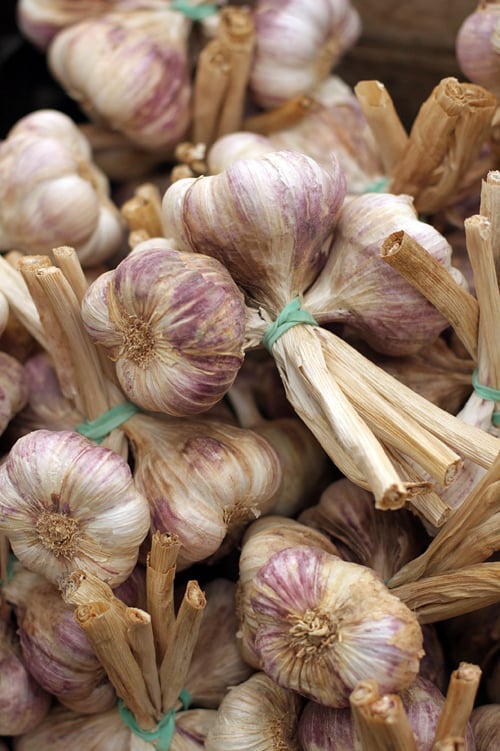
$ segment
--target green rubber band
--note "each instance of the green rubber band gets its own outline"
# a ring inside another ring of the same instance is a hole
[[[18,560],[14,553],[10,552],[8,557],[6,575],[6,583],[10,582],[14,573],[13,564]],[[0,586],[4,585],[4,580],[0,579]]]
[[[500,413],[499,411],[495,411],[494,413],[493,411],[491,422],[492,420],[492,424],[496,426],[500,426]]]
[[[93,420],[86,420],[75,427],[75,431],[89,438],[97,443],[101,443],[104,438],[112,431],[141,410],[136,405],[131,402],[125,402],[117,405]]]
[[[140,738],[148,742],[155,743],[156,751],[169,751],[175,730],[175,720],[176,710],[172,709],[166,713],[159,723],[156,729],[151,731],[143,730],[137,723],[136,719],[130,710],[126,707],[120,698],[118,701],[118,709],[121,717],[125,724]],[[189,706],[191,699],[189,692],[183,688],[180,693],[179,698],[183,706],[179,711],[185,711]]]
[[[276,342],[287,330],[296,325],[301,324],[308,324],[314,326],[319,325],[312,315],[306,310],[302,310],[299,295],[285,306],[276,319],[268,328],[265,333],[262,341],[267,350],[271,353],[273,347]]]
[[[383,177],[375,181],[365,188],[365,192],[369,192],[382,193],[386,192],[389,184],[389,178]]]
[[[496,389],[479,383],[478,378],[478,372],[475,368],[472,375],[472,384],[476,393],[482,398],[489,401],[500,401],[500,389]]]
[[[219,9],[217,5],[193,5],[187,0],[175,0],[170,7],[172,9],[180,12],[190,19],[196,21],[204,20],[204,19],[216,14]]]

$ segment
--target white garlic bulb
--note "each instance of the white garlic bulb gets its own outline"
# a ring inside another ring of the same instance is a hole
[[[263,673],[256,673],[246,681],[231,689],[221,703],[214,722],[207,735],[205,746],[206,751],[296,751],[300,751],[297,735],[298,718],[302,703],[298,696],[287,690],[281,688]]]
[[[131,573],[137,561],[140,545],[149,530],[150,518],[148,503],[135,487],[129,466],[122,457],[110,450],[97,445],[75,432],[36,430],[17,440],[0,469],[0,531],[7,535],[15,554],[24,566],[55,583],[76,569],[82,569],[99,577],[113,586],[123,582]]]
[[[350,0],[318,0],[313,4],[308,0],[285,0],[279,3],[273,3],[257,0],[254,12],[254,19],[256,31],[256,47],[255,58],[250,77],[250,88],[257,103],[263,107],[274,107],[299,94],[309,92],[328,75],[345,51],[351,47],[359,37],[361,30],[360,17]]]
[[[417,676],[422,655],[423,636],[415,614],[387,589],[377,575],[367,567],[344,561],[317,548],[303,545],[278,551],[259,569],[248,591],[256,624],[254,645],[262,670],[281,686],[295,691],[326,706],[348,707],[350,694],[360,681],[370,678],[376,681],[382,693],[395,693],[409,686]]]
[[[186,134],[191,115],[191,87],[187,43],[191,23],[183,14],[164,8],[158,9],[140,8],[125,12],[106,13],[94,18],[85,19],[59,32],[53,40],[48,51],[48,61],[51,72],[70,95],[77,100],[90,119],[123,133],[131,142],[148,150],[163,151],[167,155]]]
[[[0,350],[0,434],[3,433],[13,416],[23,409],[27,403],[28,399],[28,383],[25,371],[23,365],[15,358]]]
[[[500,96],[500,5],[497,1],[487,0],[479,0],[476,7],[463,21],[457,33],[455,45],[457,59],[461,70],[469,80],[493,92],[496,96]]]
[[[14,248],[29,253],[47,253],[57,246],[68,245],[75,248],[83,266],[95,265],[108,258],[117,250],[124,236],[124,224],[119,212],[109,197],[109,184],[106,176],[94,165],[89,143],[71,119],[57,110],[38,110],[19,120],[0,144],[0,245],[5,251]]]
[[[222,398],[231,385],[242,363],[245,328],[245,311],[243,295],[220,262],[202,254],[186,253],[173,249],[163,237],[143,242],[113,270],[104,273],[90,285],[82,304],[82,316],[84,325],[90,335],[116,363],[117,377],[126,396],[141,408],[178,416],[193,415],[207,410]]]

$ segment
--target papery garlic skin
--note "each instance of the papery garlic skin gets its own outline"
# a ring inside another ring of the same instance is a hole
[[[393,269],[387,267],[380,255],[382,242],[394,231],[405,231],[429,252],[432,257],[443,265],[462,286],[466,287],[465,279],[459,271],[452,266],[452,249],[445,237],[435,227],[418,219],[411,196],[389,194],[367,193],[353,198],[344,204],[338,216],[334,239],[328,260],[318,279],[305,294],[303,306],[310,311],[319,323],[343,322],[354,328],[374,349],[385,354],[399,355],[412,354],[431,342],[448,326],[448,322],[424,296],[417,291]]]
[[[15,736],[28,732],[39,725],[47,714],[51,704],[51,696],[41,688],[28,671],[21,653],[18,643],[11,627],[4,622],[0,620],[0,736]]]
[[[149,530],[150,518],[148,503],[135,487],[129,465],[115,452],[97,445],[75,432],[38,430],[22,437],[13,445],[5,461],[0,467],[0,529],[9,539],[14,553],[26,568],[40,574],[54,583],[78,568],[97,576],[114,587],[128,578],[136,563],[140,545]]]
[[[215,140],[208,150],[206,159],[209,174],[213,175],[222,172],[235,162],[241,159],[252,158],[258,158],[276,150],[275,146],[268,137],[247,131],[237,131],[222,136]]]
[[[458,30],[455,43],[456,56],[461,70],[470,81],[482,86],[493,93],[498,97],[500,96],[500,3],[486,0],[480,0],[475,10],[466,17]]]
[[[191,89],[187,42],[191,22],[182,14],[165,8],[160,10],[141,8],[126,12],[109,13],[71,25],[55,36],[48,50],[48,64],[53,75],[71,96],[77,100],[90,119],[123,133],[131,142],[148,150],[163,150],[166,156],[186,134],[190,122]]]
[[[359,15],[349,0],[319,0],[313,4],[306,0],[282,0],[278,3],[270,3],[263,0],[257,0],[253,14],[256,31],[256,45],[255,58],[250,77],[250,88],[254,99],[261,106],[267,108],[277,106],[297,95],[309,92],[328,75],[340,58],[357,40],[361,31],[361,23]]]
[[[14,248],[29,253],[48,253],[55,247],[63,245],[74,247],[82,264],[86,266],[99,263],[110,257],[118,248],[124,236],[124,224],[117,207],[110,201],[108,180],[93,162],[89,144],[70,118],[56,110],[38,110],[19,120],[0,145],[0,248],[7,250]]]
[[[390,593],[375,573],[367,567],[344,561],[321,550],[304,545],[285,549],[274,554],[259,570],[250,589],[250,598],[256,622],[255,648],[263,670],[281,686],[295,691],[324,705],[341,708],[349,705],[349,696],[360,681],[370,678],[377,682],[382,693],[394,693],[408,687],[418,674],[423,642],[422,632],[415,615],[396,597]]]
[[[494,703],[492,704],[485,704],[477,707],[472,711],[470,720],[474,735],[476,751],[494,751],[498,746],[498,732],[500,725],[500,703]]]
[[[266,309],[277,315],[287,303],[311,284],[325,264],[338,212],[345,198],[345,176],[334,159],[328,173],[312,159],[298,152],[284,150],[270,153],[260,158],[238,160],[221,173],[196,179],[185,178],[173,183],[164,194],[162,205],[165,234],[178,242],[181,249],[210,255],[221,261],[238,284],[243,286],[257,304],[265,304]]]
[[[277,686],[270,678],[262,673],[256,673],[243,683],[231,689],[220,705],[216,718],[206,738],[205,747],[206,751],[269,751],[300,751],[297,735],[297,722],[302,703],[298,696]]]
[[[216,260],[207,256],[181,252],[171,248],[167,239],[150,240],[139,252],[139,246],[112,271],[105,272],[89,287],[82,303],[82,317],[84,325],[90,335],[116,363],[116,373],[121,386],[127,397],[141,408],[178,416],[187,416],[206,411],[222,398],[231,385],[242,363],[245,327],[245,310],[243,296],[224,267]]]
[[[28,383],[25,371],[23,365],[15,358],[4,352],[0,352],[0,434],[4,432],[8,424],[11,420],[20,410],[24,408],[28,400]]]

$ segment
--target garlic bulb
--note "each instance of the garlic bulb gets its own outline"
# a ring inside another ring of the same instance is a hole
[[[162,151],[166,156],[185,135],[190,122],[191,88],[187,44],[191,23],[183,14],[164,8],[158,9],[138,8],[127,12],[106,13],[94,18],[85,19],[59,32],[53,40],[48,51],[48,65],[54,77],[79,104],[91,120],[104,124],[124,134],[131,142],[148,150]]]
[[[406,195],[368,193],[353,198],[344,205],[339,213],[334,240],[327,262],[318,279],[304,295],[304,305],[320,323],[343,322],[354,328],[376,350],[386,354],[402,355],[413,353],[432,341],[448,326],[448,322],[430,303],[393,269],[387,268],[380,256],[380,247],[385,238],[394,231],[404,230],[415,239],[465,287],[466,283],[461,273],[452,266],[452,249],[446,239],[435,227],[418,219],[411,197]]]
[[[325,535],[293,519],[271,514],[255,521],[248,528],[243,536],[241,554],[239,560],[239,578],[237,584],[237,609],[240,625],[237,635],[240,650],[246,662],[256,669],[260,669],[260,660],[256,653],[254,641],[257,628],[257,620],[253,610],[251,598],[253,581],[258,571],[273,553],[293,546],[306,544],[316,547],[334,555],[338,553],[337,548]]]
[[[96,575],[114,587],[127,578],[136,564],[139,547],[150,527],[150,516],[147,501],[135,488],[129,465],[115,452],[97,445],[75,432],[38,430],[22,437],[13,445],[5,461],[0,467],[0,483],[2,490],[0,501],[0,530],[8,536],[14,553],[25,567],[56,583],[64,576],[79,568]]]
[[[225,537],[229,536],[234,546],[245,526],[270,508],[274,496],[281,482],[282,471],[277,454],[269,443],[255,432],[212,420],[177,420],[162,421],[146,415],[135,415],[122,426],[131,442],[135,461],[134,477],[136,485],[150,503],[152,528],[177,535],[182,543],[177,562],[179,570],[215,554],[219,549]]]
[[[4,432],[8,424],[11,420],[26,404],[28,400],[28,386],[26,374],[23,366],[17,359],[6,353],[0,351],[0,434]]]
[[[343,559],[367,566],[376,571],[383,580],[387,581],[404,565],[423,552],[427,539],[424,531],[411,512],[405,509],[392,510],[390,514],[375,508],[372,494],[355,485],[345,477],[330,484],[323,492],[318,503],[310,506],[300,515],[299,521],[328,535],[340,551]]]
[[[254,11],[254,20],[256,31],[256,45],[255,58],[250,77],[250,88],[254,99],[262,108],[274,107],[299,94],[309,92],[328,75],[344,53],[357,41],[361,31],[360,17],[350,0],[321,0],[313,5],[307,0],[286,0],[278,4],[257,0]]]
[[[3,334],[7,327],[9,322],[9,317],[10,313],[9,304],[7,299],[3,293],[0,293],[0,336]]]
[[[307,156],[298,152],[284,150],[270,153],[260,158],[239,160],[217,175],[179,180],[169,187],[163,197],[163,217],[166,236],[175,238],[181,250],[207,253],[221,261],[238,284],[245,288],[252,300],[277,316],[286,304],[311,284],[325,264],[338,212],[345,197],[345,177],[334,160],[329,173]]]
[[[500,704],[486,704],[476,707],[472,712],[470,721],[473,731],[476,751],[494,751],[498,746],[498,732],[500,725]]]
[[[14,751],[32,751],[36,748],[40,751],[65,751],[69,748],[83,748],[87,751],[153,751],[155,745],[137,736],[125,723],[116,708],[94,715],[80,715],[57,705],[38,727],[14,740]],[[206,736],[215,719],[216,714],[215,710],[203,709],[195,709],[176,714],[175,730],[169,751],[202,751]]]
[[[270,138],[259,134],[246,131],[237,131],[219,137],[210,147],[206,156],[208,172],[213,175],[223,171],[235,162],[241,159],[252,158],[258,158],[276,150]]]
[[[254,671],[241,657],[236,638],[238,623],[236,612],[236,584],[228,579],[216,578],[205,585],[204,589],[207,600],[199,635],[194,651],[185,683],[185,687],[190,695],[194,706],[216,709],[230,688],[247,680]]]
[[[167,240],[159,238],[143,242],[113,270],[102,274],[88,289],[82,304],[82,316],[84,325],[90,335],[116,363],[117,377],[126,396],[141,408],[179,416],[193,415],[207,410],[222,398],[231,385],[242,362],[245,327],[245,312],[243,296],[224,267],[215,259],[199,254],[181,252],[170,247]]]
[[[89,144],[70,118],[56,110],[38,110],[19,120],[0,144],[0,247],[8,251],[13,247],[28,253],[48,253],[56,246],[71,245],[77,252],[82,265],[98,264],[111,256],[118,248],[123,238],[123,223],[118,210],[109,197],[109,184],[107,178],[93,163]]]
[[[22,654],[31,674],[43,689],[56,697],[61,704],[81,714],[92,714],[105,711],[116,705],[117,698],[114,689],[88,641],[84,631],[76,622],[73,616],[74,608],[64,602],[58,589],[44,577],[19,567],[4,589],[5,597],[14,605]]]
[[[42,689],[28,671],[12,628],[0,619],[0,736],[16,736],[31,730],[40,724],[49,711],[51,700],[49,694]]]
[[[374,572],[367,567],[344,561],[317,548],[301,545],[274,553],[258,571],[249,589],[256,629],[254,644],[263,671],[281,686],[295,691],[326,706],[348,707],[350,694],[360,681],[370,678],[377,682],[382,693],[395,693],[408,687],[418,674],[423,638],[416,616],[398,598],[391,594]]]
[[[220,705],[214,722],[207,735],[205,746],[206,751],[281,751],[300,751],[297,735],[298,718],[302,703],[300,699],[291,692],[279,687],[263,673],[257,673],[241,684],[231,689]]]
[[[333,748],[337,751],[364,751],[356,735],[352,713],[350,708],[335,709],[312,702],[308,702],[301,716],[299,724],[299,738],[304,751],[329,751]],[[399,692],[414,735],[418,751],[432,751],[438,719],[445,701],[444,696],[430,681],[419,677],[406,689]],[[470,751],[474,749],[471,729],[469,726],[466,748]]]
[[[455,49],[457,59],[461,70],[469,80],[484,87],[492,92],[498,97],[500,96],[500,2],[493,0],[479,0],[475,9],[463,21],[456,36]]]

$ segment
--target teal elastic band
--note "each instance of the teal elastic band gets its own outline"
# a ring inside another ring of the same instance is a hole
[[[18,560],[16,556],[11,552],[10,552],[8,557],[6,573],[6,583],[8,583],[12,578],[14,572],[13,565]],[[0,579],[0,587],[4,583],[2,579]]]
[[[112,408],[93,420],[86,420],[75,427],[75,431],[89,438],[97,443],[101,443],[104,438],[113,430],[137,413],[141,411],[136,405],[130,402],[124,402]]]
[[[130,729],[140,738],[148,742],[155,742],[155,747],[157,751],[169,751],[175,730],[175,721],[176,709],[170,710],[162,719],[155,730],[151,731],[144,730],[139,727],[133,714],[129,711],[120,698],[118,701],[118,708],[121,718]],[[183,706],[179,711],[185,711],[189,706],[191,699],[189,693],[184,688],[178,696]]]
[[[172,9],[180,12],[190,19],[196,21],[204,20],[204,19],[216,14],[219,9],[217,5],[193,5],[187,0],[175,0],[170,7]]]
[[[489,401],[496,401],[500,402],[500,389],[496,389],[479,383],[477,369],[474,369],[472,376],[472,384],[476,393],[482,398]],[[492,423],[496,426],[500,425],[500,411],[495,411],[492,415]]]
[[[365,188],[365,192],[370,192],[381,193],[386,192],[389,184],[389,178],[383,177],[375,181]]]
[[[306,310],[302,310],[299,295],[285,306],[276,319],[268,328],[265,333],[262,341],[267,350],[271,352],[275,343],[287,330],[296,325],[301,324],[308,324],[314,326],[318,326],[317,322],[311,314]]]

